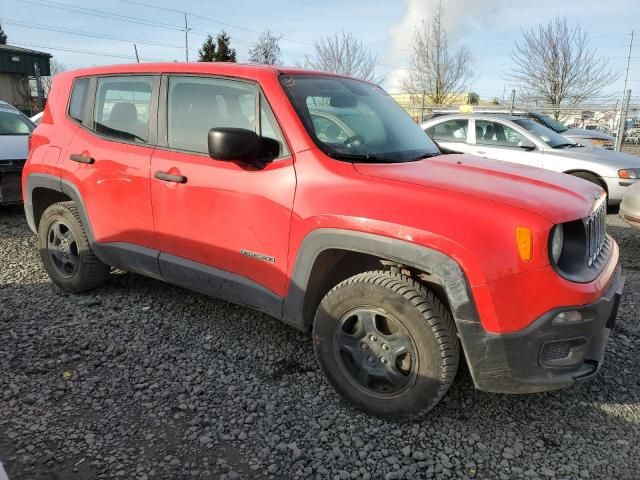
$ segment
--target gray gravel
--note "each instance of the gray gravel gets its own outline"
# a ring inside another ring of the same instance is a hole
[[[41,266],[34,239],[18,209],[0,209],[0,459],[11,479],[216,479],[267,478],[351,479],[448,478],[519,479],[640,479],[640,325],[640,234],[624,227],[614,215],[609,216],[610,230],[621,244],[627,284],[617,329],[607,349],[608,363],[595,381],[563,391],[525,396],[494,395],[475,391],[466,371],[461,373],[444,401],[419,422],[391,423],[361,414],[343,403],[323,379],[314,359],[310,338],[259,313],[132,274],[113,274],[105,287],[88,295],[68,296],[50,283]]]

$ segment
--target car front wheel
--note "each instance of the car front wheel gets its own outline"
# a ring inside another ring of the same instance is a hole
[[[427,288],[416,280],[401,274],[384,271],[374,271],[356,275],[344,281],[332,289],[321,302],[314,321],[313,338],[316,356],[328,380],[340,394],[358,408],[368,413],[385,417],[413,417],[425,413],[438,403],[455,378],[459,360],[459,346],[454,323],[446,306]]]

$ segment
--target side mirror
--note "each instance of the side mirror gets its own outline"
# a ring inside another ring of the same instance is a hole
[[[531,141],[525,138],[524,138],[519,142],[518,147],[520,148],[529,151],[533,150],[536,148],[535,144]]]
[[[222,127],[209,130],[208,135],[208,150],[211,157],[219,160],[238,161],[254,165],[258,163],[261,148],[260,141],[260,137],[253,131],[240,128],[225,128]]]

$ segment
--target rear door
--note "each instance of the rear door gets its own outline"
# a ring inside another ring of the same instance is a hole
[[[86,209],[96,241],[111,248],[137,249],[139,253],[147,253],[149,273],[157,273],[157,262],[153,257],[158,248],[153,223],[149,177],[150,161],[157,135],[157,100],[159,85],[159,77],[150,75],[121,75],[92,78],[88,89],[88,100],[82,120],[78,120],[68,116],[66,120],[82,124],[73,137],[62,160],[62,176],[78,188]]]
[[[542,153],[537,149],[529,150],[522,148],[523,142],[529,142],[525,135],[509,124],[500,121],[490,120],[474,119],[475,142],[472,146],[471,153],[477,156],[538,167],[542,168]]]
[[[441,146],[447,149],[463,153],[470,153],[471,148],[469,144],[469,119],[465,118],[461,119],[455,119],[445,120],[426,129],[426,133]]]
[[[164,77],[161,96],[159,148],[153,154],[151,169],[151,185],[154,220],[161,253],[160,266],[163,276],[171,281],[227,298],[222,285],[213,278],[227,272],[247,279],[279,296],[284,296],[289,232],[296,181],[293,160],[270,106],[256,84],[237,79],[175,75]],[[271,141],[277,150],[262,169],[208,156],[207,132],[214,127],[242,128],[252,130]],[[257,304],[261,302],[244,299],[243,303]],[[232,293],[241,293],[239,286]]]

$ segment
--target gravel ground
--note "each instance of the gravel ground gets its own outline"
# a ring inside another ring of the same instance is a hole
[[[610,231],[621,244],[627,284],[617,328],[607,348],[607,362],[600,376],[590,383],[559,392],[521,396],[496,395],[475,391],[467,372],[462,372],[441,404],[419,422],[390,423],[358,413],[342,402],[323,379],[314,359],[310,338],[261,314],[133,274],[113,274],[105,287],[88,295],[69,296],[52,285],[41,266],[35,240],[18,209],[0,209],[0,457],[11,480],[72,479],[177,479],[300,478],[323,479],[462,478],[507,479],[529,478],[640,479],[640,266],[640,233],[626,228],[614,214],[609,216]]]

